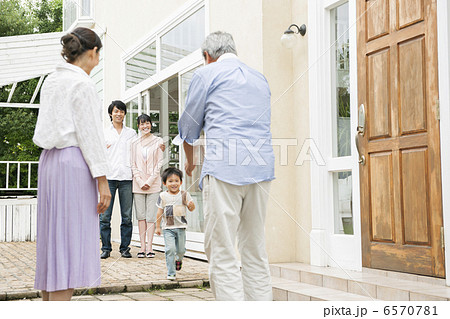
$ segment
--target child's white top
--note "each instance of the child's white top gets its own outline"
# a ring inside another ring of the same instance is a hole
[[[157,201],[156,206],[164,210],[162,219],[161,224],[161,229],[187,228],[186,212],[187,208],[186,206],[192,199],[189,193],[180,191],[175,195],[172,194],[167,191],[161,192]],[[183,193],[185,193],[185,200],[183,205]]]

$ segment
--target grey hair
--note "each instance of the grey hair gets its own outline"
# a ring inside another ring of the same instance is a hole
[[[233,38],[231,34],[224,32],[220,31],[216,31],[208,35],[205,40],[201,47],[202,53],[206,51],[213,60],[217,59],[222,55],[226,53],[232,53],[237,55],[236,47]]]

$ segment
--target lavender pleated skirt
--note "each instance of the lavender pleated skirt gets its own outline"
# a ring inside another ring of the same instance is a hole
[[[96,209],[98,199],[96,184],[78,146],[69,148],[44,150],[40,157],[38,173],[37,234],[35,289],[44,290],[50,292],[80,287],[91,287],[100,285],[99,228],[99,219]]]

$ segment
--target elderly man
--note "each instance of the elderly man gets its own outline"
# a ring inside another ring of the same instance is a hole
[[[200,186],[203,191],[203,201],[205,220],[205,250],[210,264],[209,268],[211,288],[217,300],[272,300],[272,292],[268,262],[265,246],[264,226],[270,181],[274,179],[274,155],[271,143],[270,122],[270,89],[264,76],[259,72],[249,67],[238,59],[233,38],[230,34],[222,32],[214,32],[207,37],[201,48],[207,65],[194,73],[189,89],[186,101],[186,108],[179,121],[179,136],[183,142],[187,160],[185,167],[186,172],[190,177],[195,166],[193,160],[193,144],[203,129],[206,137],[206,146],[205,159],[201,174]],[[241,268],[235,252],[235,242],[236,236],[241,259]]]

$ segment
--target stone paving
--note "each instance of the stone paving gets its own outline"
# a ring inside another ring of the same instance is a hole
[[[140,292],[129,292],[113,294],[100,294],[92,295],[74,296],[71,301],[213,301],[215,300],[211,291],[210,288],[175,288],[177,289],[169,290],[159,289],[150,291]],[[31,299],[17,299],[12,301],[42,301],[42,298],[33,298]]]
[[[183,259],[183,268],[177,273],[177,281],[170,281],[166,279],[165,253],[156,251],[156,258],[136,258],[139,247],[131,247],[132,258],[121,258],[117,243],[113,243],[113,250],[110,258],[101,261],[102,276],[101,277],[101,286],[88,289],[80,288],[75,290],[74,297],[81,295],[87,298],[98,298],[92,294],[99,294],[98,299],[103,294],[107,295],[113,293],[120,294],[121,298],[131,298],[126,294],[134,292],[156,291],[160,289],[193,288],[202,289],[209,284],[208,277],[208,262],[187,258]],[[35,252],[35,242],[0,242],[0,300],[8,300],[39,297],[39,291],[34,290]],[[159,298],[164,296],[156,294],[150,294]],[[186,297],[182,294],[179,298]]]

